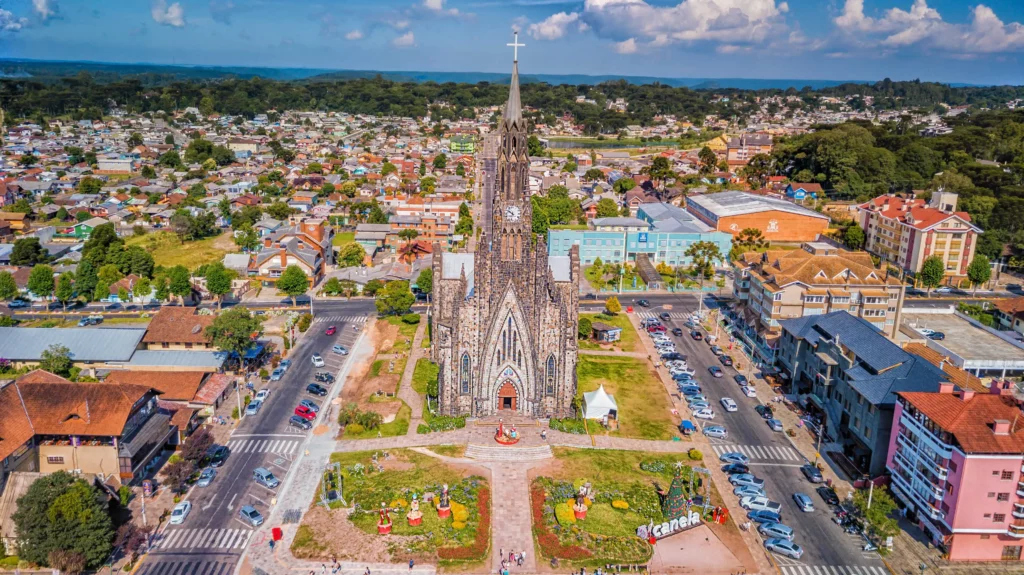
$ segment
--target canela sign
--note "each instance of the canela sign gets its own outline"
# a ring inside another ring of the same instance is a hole
[[[658,524],[653,523],[653,521],[646,525],[639,526],[636,531],[637,536],[643,539],[647,540],[651,538],[660,539],[689,529],[697,526],[702,523],[701,515],[695,511],[691,511],[686,515]]]

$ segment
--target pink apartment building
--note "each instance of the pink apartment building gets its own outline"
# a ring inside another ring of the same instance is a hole
[[[935,543],[944,547],[951,561],[1021,561],[1024,542],[1024,417],[1006,390],[994,385],[991,394],[955,389],[952,384],[941,384],[939,392],[903,392],[898,394],[886,466],[892,474],[892,490],[907,508],[908,514]]]

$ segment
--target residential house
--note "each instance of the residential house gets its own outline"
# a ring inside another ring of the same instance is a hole
[[[1020,334],[1024,335],[1024,298],[1016,297],[1015,298],[1001,299],[995,301],[995,306],[994,315],[1000,329],[1007,330],[1012,330]]]
[[[309,278],[311,287],[317,284],[325,272],[325,265],[334,265],[334,256],[332,244],[334,233],[333,228],[327,225],[325,220],[316,218],[301,219],[297,225],[280,228],[276,231],[263,236],[263,244],[250,263],[249,275],[269,286],[277,280],[288,266],[295,265],[304,271]]]
[[[206,333],[206,328],[212,324],[214,316],[198,314],[197,308],[189,306],[163,306],[153,317],[142,340],[145,349],[152,350],[210,350],[215,349],[211,339]]]
[[[24,233],[30,231],[30,221],[27,214],[18,212],[0,212],[0,222],[5,222],[12,232]]]
[[[820,184],[814,183],[789,183],[785,189],[785,196],[795,201],[802,201],[808,198],[812,199],[816,199],[823,194],[823,190]]]
[[[729,139],[726,145],[726,160],[731,163],[736,162],[740,165],[744,165],[749,162],[750,158],[758,154],[771,154],[772,150],[772,139],[770,135],[759,133],[747,133]]]

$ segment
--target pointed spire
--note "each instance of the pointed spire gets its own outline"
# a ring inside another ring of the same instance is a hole
[[[526,45],[518,43],[518,31],[514,35],[514,41],[509,46],[514,48],[513,70],[510,85],[509,97],[504,110],[503,119],[512,123],[522,120],[518,71],[518,47],[523,47]]]

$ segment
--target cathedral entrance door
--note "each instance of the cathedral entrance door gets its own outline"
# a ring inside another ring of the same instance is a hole
[[[498,390],[498,409],[516,411],[518,408],[518,396],[514,385],[509,381],[505,381]]]

